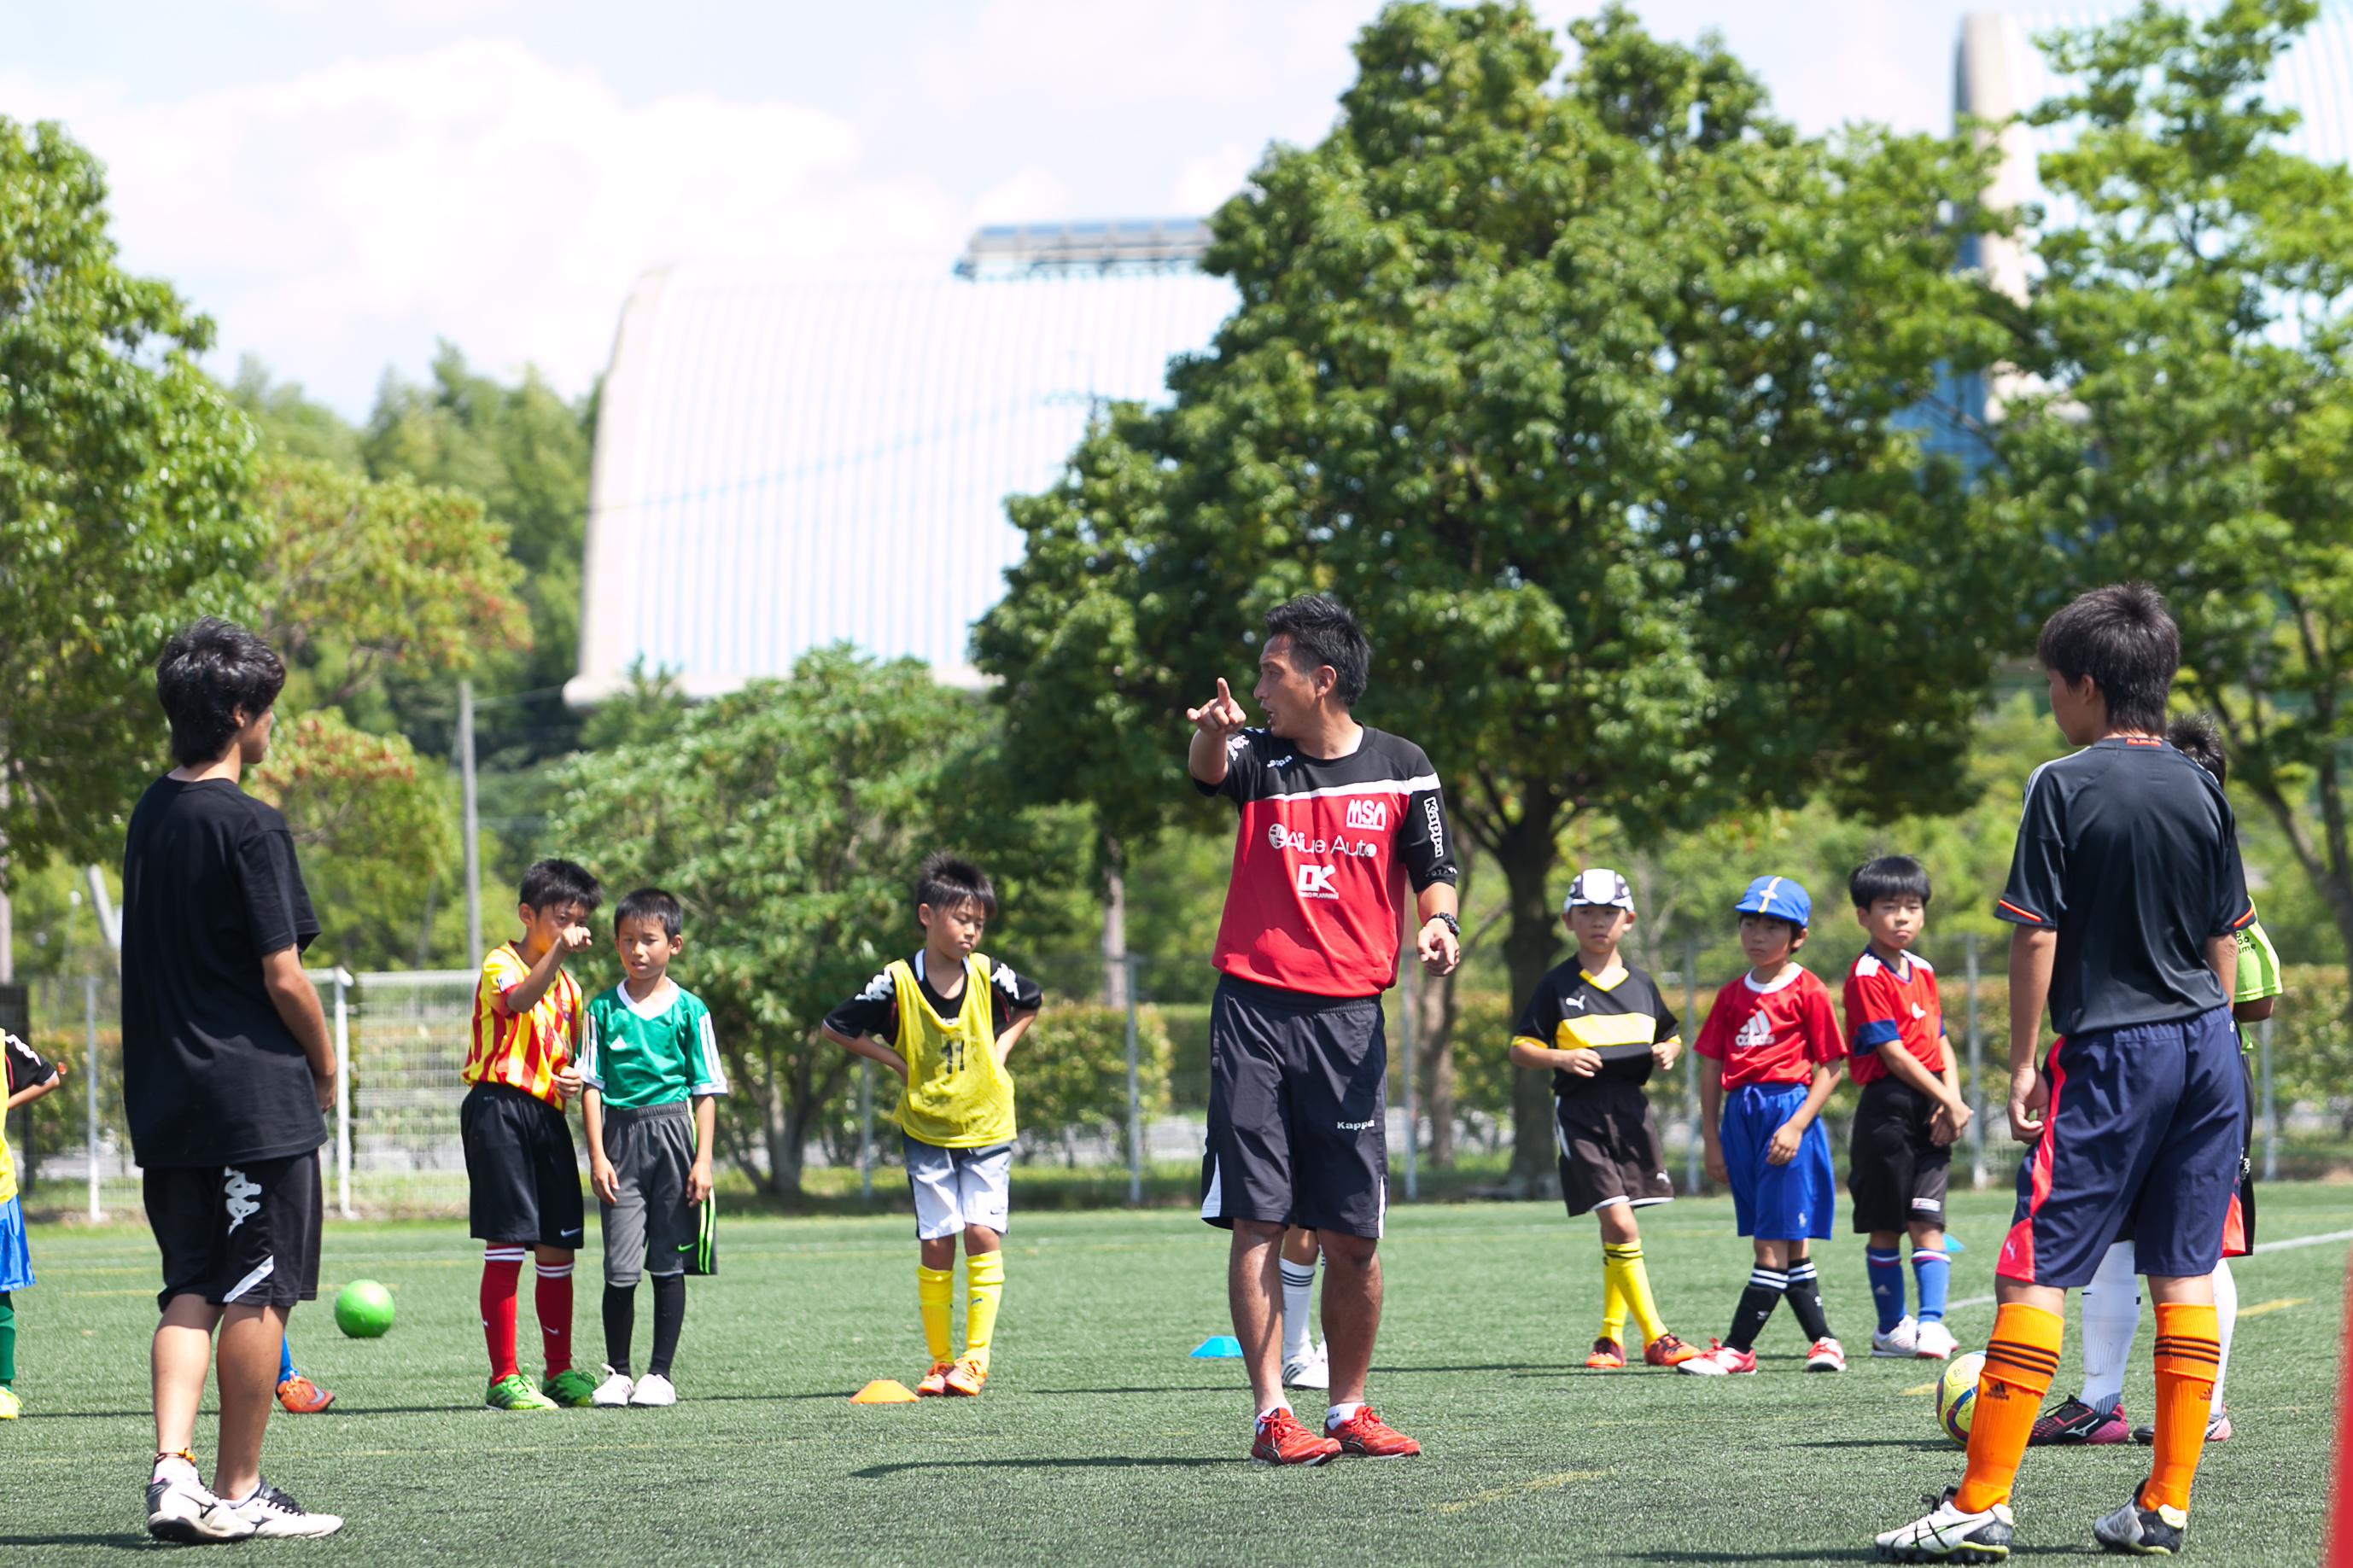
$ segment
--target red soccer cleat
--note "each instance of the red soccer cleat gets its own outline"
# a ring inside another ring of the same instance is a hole
[[[1714,1376],[1755,1373],[1757,1365],[1754,1353],[1722,1345],[1721,1341],[1712,1341],[1708,1351],[1680,1363],[1676,1370],[1683,1373]]]
[[[1256,1464],[1321,1466],[1342,1453],[1342,1444],[1328,1436],[1314,1433],[1298,1422],[1290,1409],[1278,1409],[1259,1421],[1249,1458]]]
[[[1419,1456],[1422,1449],[1418,1442],[1382,1423],[1369,1405],[1363,1405],[1336,1428],[1327,1428],[1327,1435],[1337,1439],[1340,1451],[1347,1455],[1383,1458]]]
[[[919,1382],[914,1391],[919,1397],[940,1397],[949,1395],[948,1375],[956,1370],[956,1363],[950,1361],[940,1361],[933,1363],[927,1372]]]
[[[1683,1342],[1672,1332],[1666,1332],[1645,1347],[1644,1359],[1649,1365],[1660,1367],[1676,1367],[1704,1353],[1696,1347]]]
[[[276,1394],[283,1408],[292,1414],[313,1414],[322,1412],[332,1405],[335,1397],[332,1393],[320,1388],[306,1377],[299,1374],[277,1384]]]
[[[1588,1369],[1608,1370],[1621,1369],[1627,1365],[1627,1360],[1622,1345],[1617,1341],[1603,1338],[1595,1340],[1592,1349],[1584,1363]]]

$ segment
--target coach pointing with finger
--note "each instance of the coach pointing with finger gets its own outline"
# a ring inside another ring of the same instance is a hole
[[[1233,868],[1213,961],[1221,973],[1211,1011],[1211,1089],[1201,1217],[1231,1231],[1229,1306],[1259,1415],[1250,1458],[1262,1463],[1317,1465],[1344,1452],[1386,1458],[1419,1454],[1419,1445],[1380,1422],[1364,1397],[1382,1298],[1377,1249],[1386,1207],[1386,1042],[1379,995],[1396,978],[1403,903],[1414,889],[1419,956],[1432,975],[1448,974],[1461,959],[1452,862],[1439,778],[1419,746],[1355,721],[1350,710],[1366,687],[1370,645],[1349,612],[1323,596],[1302,595],[1269,612],[1254,696],[1267,721],[1256,730],[1222,678],[1212,699],[1187,714],[1196,727],[1187,765],[1199,790],[1233,799],[1240,814]],[[1278,1250],[1287,1224],[1316,1230],[1326,1261],[1323,1311],[1334,1399],[1322,1434],[1295,1421],[1281,1389]]]

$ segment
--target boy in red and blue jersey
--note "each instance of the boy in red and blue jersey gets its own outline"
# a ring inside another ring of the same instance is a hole
[[[1975,1400],[1966,1476],[1929,1514],[1875,1540],[1883,1560],[1993,1561],[2009,1555],[2014,1528],[2008,1500],[2039,1408],[2058,1368],[2066,1289],[2086,1285],[2128,1220],[2156,1306],[2157,1420],[2150,1477],[2092,1530],[2104,1548],[2138,1555],[2179,1552],[2221,1353],[2212,1282],[2239,1172],[2247,1109],[2231,1012],[2238,931],[2253,921],[2232,813],[2217,781],[2165,740],[2168,698],[2179,654],[2179,634],[2155,589],[2131,583],[2084,594],[2044,625],[2039,645],[2056,723],[2078,752],[2038,768],[2028,782],[2010,875],[1996,911],[2010,924],[2011,1131],[2033,1151],[2021,1167],[2016,1216],[1997,1264],[1997,1317]],[[2044,1005],[2058,1043],[2041,1058]]]
[[[1826,986],[1793,959],[1810,921],[1810,900],[1803,887],[1788,878],[1767,876],[1753,879],[1737,904],[1741,944],[1751,968],[1720,990],[1694,1048],[1715,1065],[1701,1075],[1702,1121],[1708,1173],[1733,1189],[1738,1233],[1754,1240],[1755,1265],[1725,1339],[1680,1365],[1680,1371],[1703,1376],[1755,1373],[1754,1342],[1785,1294],[1810,1343],[1806,1371],[1843,1372],[1843,1349],[1829,1331],[1809,1246],[1830,1236],[1835,1189],[1829,1142],[1818,1113],[1838,1084],[1837,1064],[1844,1051]]]
[[[1875,1358],[1945,1360],[1957,1347],[1943,1321],[1948,1297],[1949,1267],[1943,1226],[1951,1145],[1972,1116],[1958,1089],[1957,1067],[1948,1050],[1935,972],[1927,961],[1910,952],[1923,927],[1932,888],[1924,867],[1908,856],[1886,856],[1866,862],[1850,877],[1850,894],[1869,941],[1849,972],[1843,989],[1851,1078],[1862,1089],[1852,1132],[1848,1183],[1854,1230],[1866,1235],[1866,1267],[1878,1317],[1871,1352]],[[1900,1244],[1908,1230],[1920,1303],[1916,1318],[1907,1312]]]

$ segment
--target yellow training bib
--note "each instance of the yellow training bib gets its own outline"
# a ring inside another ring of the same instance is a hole
[[[911,962],[892,963],[898,1016],[897,1050],[910,1067],[896,1118],[906,1135],[934,1146],[953,1148],[987,1147],[1012,1141],[1016,1134],[1013,1083],[995,1055],[989,961],[976,952],[965,960],[965,982],[955,1018],[944,1020],[926,999]]]

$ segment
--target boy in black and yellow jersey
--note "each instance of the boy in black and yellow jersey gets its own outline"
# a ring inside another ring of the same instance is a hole
[[[1570,1215],[1596,1213],[1603,1243],[1605,1288],[1602,1328],[1585,1363],[1593,1368],[1624,1367],[1624,1322],[1630,1310],[1641,1332],[1646,1362],[1671,1368],[1700,1352],[1666,1330],[1651,1293],[1634,1210],[1673,1198],[1659,1136],[1643,1088],[1654,1067],[1669,1067],[1680,1054],[1679,1025],[1651,976],[1620,959],[1617,949],[1636,919],[1630,885],[1617,871],[1595,868],[1579,873],[1566,900],[1563,918],[1577,943],[1577,953],[1545,975],[1514,1024],[1510,1057],[1515,1067],[1553,1069],[1562,1194]]]
[[[925,860],[915,888],[916,914],[925,944],[911,960],[895,962],[824,1020],[824,1033],[853,1053],[880,1062],[903,1079],[896,1113],[918,1219],[920,1310],[933,1363],[915,1391],[922,1395],[976,1395],[986,1382],[1003,1279],[1001,1244],[1008,1224],[1009,1169],[1015,1134],[1014,1086],[1003,1062],[1041,1007],[1040,988],[976,951],[986,924],[998,910],[992,885],[976,865],[944,853]],[[964,1237],[968,1298],[965,1353],[952,1357],[953,1270],[958,1233]]]

